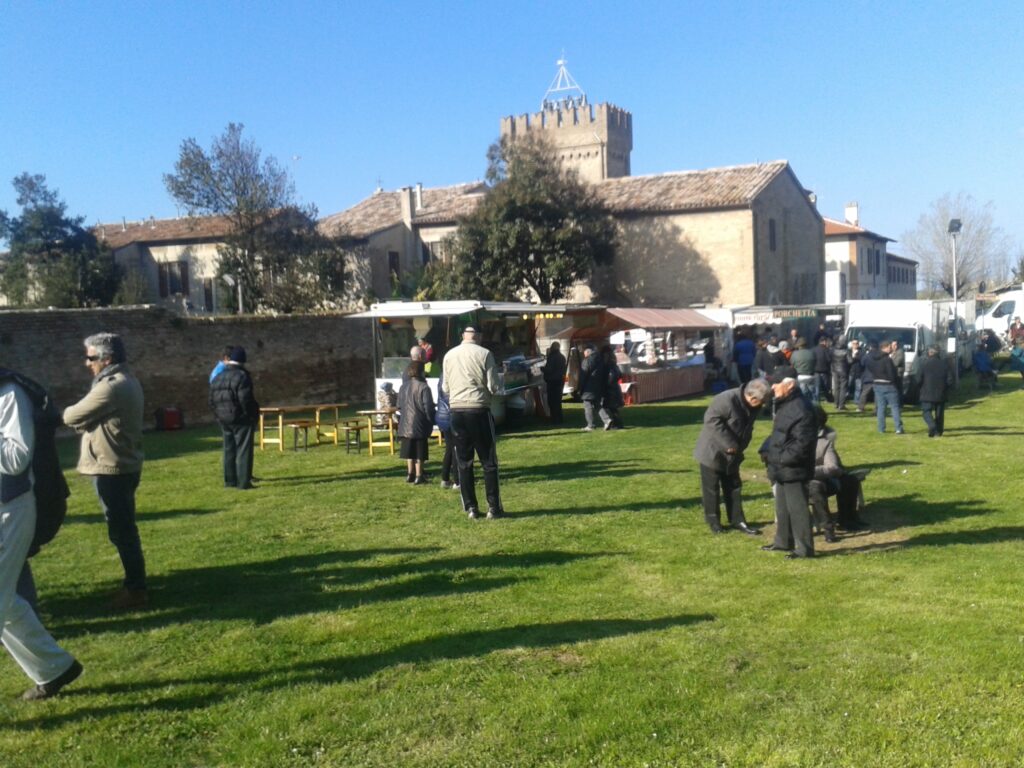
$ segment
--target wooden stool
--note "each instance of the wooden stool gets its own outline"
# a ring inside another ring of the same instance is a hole
[[[346,453],[350,453],[352,447],[356,447],[357,453],[361,453],[361,433],[366,427],[362,424],[356,421],[349,421],[341,424],[341,428],[344,434]]]
[[[294,430],[293,437],[293,450],[297,451],[297,447],[299,431],[302,430],[303,438],[304,451],[308,451],[308,431],[317,427],[316,421],[311,419],[301,419],[299,420],[293,420],[286,422],[285,426],[290,427]]]

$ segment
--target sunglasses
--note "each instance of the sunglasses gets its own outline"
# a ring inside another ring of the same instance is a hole
[[[89,362],[96,362],[100,360],[100,356],[96,355],[86,355],[85,360]]]

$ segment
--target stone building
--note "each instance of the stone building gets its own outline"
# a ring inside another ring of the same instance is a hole
[[[97,238],[111,247],[116,261],[123,268],[133,270],[141,277],[145,286],[145,302],[162,306],[177,312],[214,313],[219,312],[224,290],[231,290],[216,283],[218,250],[231,230],[231,222],[224,216],[203,216],[97,225],[93,230]]]
[[[889,252],[888,247],[894,240],[861,227],[859,219],[859,205],[855,202],[846,205],[843,221],[825,217],[825,303],[840,303],[848,299],[915,299],[917,295],[917,262]]]

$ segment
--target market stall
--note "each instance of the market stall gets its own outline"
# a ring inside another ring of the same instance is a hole
[[[686,309],[607,308],[602,324],[610,338],[621,343],[617,344],[629,358],[629,372],[622,375],[628,401],[634,403],[652,402],[703,392],[710,353],[721,341],[715,337],[726,326],[694,310]]]
[[[399,391],[412,347],[418,344],[427,351],[427,381],[436,403],[438,382],[444,353],[461,342],[462,329],[471,324],[481,329],[481,344],[492,352],[498,365],[502,389],[492,400],[492,410],[499,424],[508,416],[531,415],[542,398],[537,396],[538,389],[543,387],[542,369],[547,348],[537,344],[567,331],[571,337],[574,324],[596,325],[596,318],[604,308],[587,305],[546,305],[515,302],[498,302],[461,300],[428,302],[390,301],[372,305],[370,310],[353,316],[373,319],[374,393]]]

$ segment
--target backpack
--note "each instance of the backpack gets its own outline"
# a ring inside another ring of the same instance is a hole
[[[21,387],[28,396],[33,405],[33,419],[35,431],[35,447],[32,460],[37,515],[35,534],[27,556],[32,557],[47,543],[55,537],[65,518],[70,491],[60,465],[56,442],[56,431],[63,424],[61,414],[46,390],[35,381],[17,372],[0,368],[0,383],[13,383]]]

